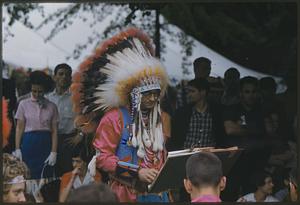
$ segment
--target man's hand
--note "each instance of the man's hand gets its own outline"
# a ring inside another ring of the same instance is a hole
[[[141,181],[148,183],[152,183],[157,175],[158,173],[159,172],[155,169],[143,168],[138,171],[138,176]]]

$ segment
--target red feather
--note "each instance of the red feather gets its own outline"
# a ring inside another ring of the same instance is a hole
[[[81,109],[81,105],[80,107],[79,105],[74,103],[72,108],[73,112],[78,113],[76,114],[81,113],[82,107]]]
[[[83,84],[79,83],[74,82],[74,84],[73,82],[70,88],[71,92],[80,91],[82,87],[82,85]]]
[[[77,104],[77,102],[80,102],[82,96],[80,92],[78,91],[73,91],[72,93],[72,97],[71,98],[74,104]]]
[[[81,77],[82,73],[81,72],[77,72],[73,74],[72,81],[75,83],[80,83],[81,81]]]
[[[3,97],[2,99],[2,130],[3,142],[2,147],[5,147],[6,146],[8,142],[8,138],[10,133],[11,127],[12,126],[10,120],[8,118],[8,106],[7,102]]]

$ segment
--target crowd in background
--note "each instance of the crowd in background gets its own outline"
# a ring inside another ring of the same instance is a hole
[[[201,56],[194,61],[194,70],[195,78],[189,81],[183,80],[175,87],[169,87],[166,95],[161,102],[161,108],[168,114],[170,122],[170,135],[166,143],[167,151],[197,147],[226,147],[237,146],[244,150],[227,177],[226,186],[222,188],[221,197],[222,201],[287,201],[295,199],[289,195],[291,181],[295,185],[297,162],[296,147],[297,101],[296,78],[292,78],[287,81],[288,87],[284,93],[276,94],[276,82],[271,76],[258,79],[254,76],[248,76],[241,78],[238,69],[229,67],[222,78],[210,77],[211,65],[211,60]],[[84,200],[109,201],[117,201],[116,197],[105,184],[107,180],[103,172],[94,173],[88,165],[93,156],[83,142],[74,147],[70,142],[79,133],[74,124],[75,114],[72,109],[71,93],[69,89],[72,81],[72,68],[66,64],[58,64],[55,69],[52,77],[43,71],[33,71],[29,73],[21,73],[22,80],[15,75],[9,79],[3,79],[3,95],[9,102],[8,115],[13,125],[11,130],[8,144],[4,148],[4,152],[13,154],[3,156],[4,169],[18,169],[26,179],[26,195],[19,197],[19,201],[57,201],[61,202],[70,201],[84,202]],[[51,191],[56,192],[56,197],[47,191],[45,195],[35,192],[36,188],[47,174],[59,182]],[[170,192],[173,196],[174,201],[190,201],[188,189],[182,183],[182,188]],[[9,190],[4,190],[5,201],[9,201]],[[7,174],[3,172],[5,178]]]

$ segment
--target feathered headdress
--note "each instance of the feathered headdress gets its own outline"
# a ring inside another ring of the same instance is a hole
[[[134,130],[132,141],[133,145],[143,147],[142,144],[146,144],[147,147],[153,145],[153,151],[162,150],[162,136],[155,142],[154,135],[155,129],[161,126],[160,119],[160,108],[159,104],[154,107],[155,113],[152,117],[150,122],[153,127],[153,133],[146,137],[143,143],[141,137],[143,134],[143,125],[141,121],[140,105],[142,93],[151,90],[160,89],[160,96],[164,95],[169,81],[165,70],[159,60],[154,57],[154,51],[151,39],[141,31],[135,28],[130,28],[120,33],[103,43],[96,50],[94,54],[86,59],[79,67],[79,71],[73,75],[73,84],[71,85],[72,97],[74,104],[73,110],[78,114],[75,120],[75,126],[80,127],[83,132],[88,133],[94,132],[103,114],[103,111],[122,106],[129,106],[131,110],[132,123],[134,124],[133,130]],[[141,155],[142,150],[139,150]]]
[[[105,41],[96,49],[94,54],[89,57],[79,66],[79,70],[73,75],[73,83],[71,87],[73,103],[73,111],[79,114],[74,123],[83,129],[83,132],[88,132],[94,130],[95,122],[99,123],[99,117],[101,118],[102,114],[101,110],[109,109],[114,107],[125,106],[129,104],[129,96],[132,89],[140,85],[145,84],[140,89],[145,91],[150,88],[159,85],[161,90],[161,96],[165,92],[168,82],[168,77],[162,65],[157,59],[153,57],[154,53],[151,40],[148,36],[141,31],[135,28],[130,28]],[[156,85],[149,81],[156,81]]]

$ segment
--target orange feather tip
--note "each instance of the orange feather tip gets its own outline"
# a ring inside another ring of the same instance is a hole
[[[80,115],[76,116],[76,117],[74,121],[74,123],[76,127],[80,127],[84,125],[86,123],[88,123],[89,119],[86,115]]]
[[[98,125],[99,124],[93,121],[92,121],[87,124],[81,127],[81,131],[87,134],[92,133],[94,133],[97,128]]]
[[[75,72],[77,73],[74,73],[72,77],[72,81],[75,83],[80,83],[81,81],[81,73],[79,72]]]
[[[5,147],[7,145],[10,132],[12,124],[11,123],[9,119],[8,118],[8,106],[7,102],[3,97],[2,99],[2,132],[3,142],[2,147]]]
[[[74,113],[79,114],[81,113],[82,108],[78,105],[74,103],[72,109]]]
[[[81,93],[79,92],[73,92],[72,95],[71,100],[72,98],[73,103],[75,103],[80,102],[80,101],[82,97]]]
[[[70,88],[71,92],[73,92],[80,91],[82,87],[82,84],[80,83],[75,83],[75,82],[71,84]]]
[[[82,62],[79,67],[79,70],[83,72],[89,69],[89,68],[92,64],[94,60],[94,56],[92,55],[91,55]]]

